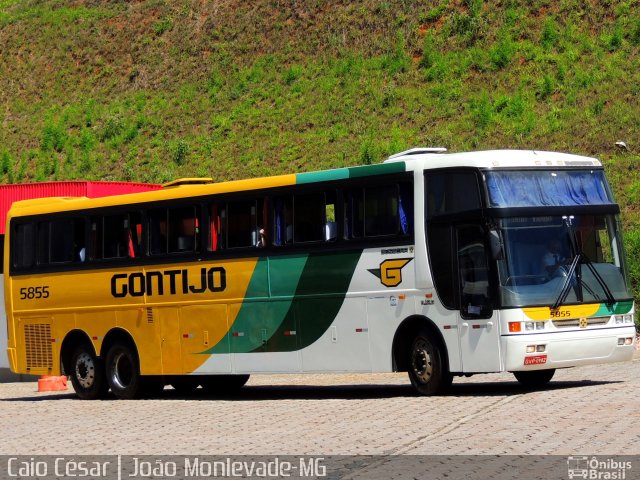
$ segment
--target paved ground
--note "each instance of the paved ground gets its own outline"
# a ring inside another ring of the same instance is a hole
[[[133,401],[78,401],[72,392],[36,393],[35,383],[0,384],[0,454],[117,454],[196,455],[263,454],[267,455],[400,454],[540,454],[572,455],[640,454],[640,355],[639,351],[632,363],[577,368],[558,371],[549,388],[536,392],[523,391],[510,374],[483,375],[455,380],[450,395],[430,398],[414,396],[405,374],[348,375],[254,376],[243,391],[232,398],[213,398],[200,395],[181,397],[168,387],[162,399]]]

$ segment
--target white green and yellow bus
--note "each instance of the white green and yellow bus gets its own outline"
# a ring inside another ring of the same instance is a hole
[[[455,376],[508,371],[530,388],[546,384],[558,368],[632,360],[634,348],[634,307],[625,268],[619,212],[598,159],[559,153],[528,151],[489,151],[447,154],[444,149],[418,148],[394,155],[382,164],[218,183],[205,179],[183,179],[157,191],[100,198],[59,198],[15,202],[8,217],[4,267],[10,365],[14,372],[41,375],[67,374],[81,399],[101,398],[111,391],[117,398],[135,398],[169,384],[180,390],[204,387],[213,391],[241,387],[252,373],[407,372],[412,384],[421,395],[443,392]]]

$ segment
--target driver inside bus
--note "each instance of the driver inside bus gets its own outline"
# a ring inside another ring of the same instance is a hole
[[[545,271],[551,276],[557,271],[560,266],[567,264],[567,258],[563,255],[560,240],[556,238],[553,238],[547,244],[547,250],[542,260]]]

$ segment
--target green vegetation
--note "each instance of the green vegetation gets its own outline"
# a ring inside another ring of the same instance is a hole
[[[445,146],[452,151],[497,148],[525,148],[557,150],[597,156],[603,160],[623,210],[635,289],[640,297],[638,261],[640,250],[640,146],[637,139],[640,104],[640,1],[519,0],[442,0],[424,3],[398,0],[343,2],[329,6],[317,1],[197,1],[89,2],[84,5],[60,0],[0,0],[0,119],[0,177],[7,182],[83,178],[118,179],[161,182],[180,176],[206,175],[218,180],[379,162],[387,155],[415,145]],[[627,142],[630,151],[621,151],[613,145],[618,139]]]

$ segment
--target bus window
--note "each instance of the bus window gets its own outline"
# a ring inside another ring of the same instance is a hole
[[[225,204],[213,203],[209,208],[209,227],[207,247],[208,251],[214,251],[223,250],[225,247],[225,237],[223,227],[225,225],[226,215],[226,211]]]
[[[152,255],[166,254],[168,252],[167,243],[167,209],[158,209],[156,210],[151,210],[147,213],[149,229],[149,253]]]
[[[293,243],[293,198],[291,194],[287,196],[279,197],[274,198],[273,202],[274,216],[274,221],[273,230],[274,234],[273,243],[276,246],[280,246]]]
[[[227,207],[227,242],[228,248],[255,247],[265,246],[266,239],[268,235],[266,219],[265,203],[263,199],[257,200],[228,202]],[[260,230],[264,230],[264,234],[260,235]]]
[[[24,224],[17,224],[15,227],[15,235],[13,241],[13,262],[16,269],[25,269],[33,266],[35,258],[34,240],[35,238],[35,223],[26,223]]]
[[[293,229],[294,243],[302,243],[316,241],[320,241],[325,239],[325,197],[323,192],[320,193],[298,194],[294,196],[294,224]]]
[[[371,237],[390,235],[395,235],[398,231],[399,220],[398,211],[398,189],[397,185],[387,186],[365,187],[365,207],[364,211],[365,221],[365,237]]]
[[[58,263],[65,263],[75,261],[84,261],[85,255],[85,242],[84,219],[62,219],[42,222],[38,224],[37,246],[38,258],[38,263],[42,265]]]
[[[102,246],[102,253],[98,250],[94,251],[93,258],[113,259],[116,258],[134,258],[140,256],[141,252],[141,221],[139,213],[135,212],[130,214],[121,214],[104,216],[103,218],[98,217],[91,220],[92,242],[98,247]],[[94,228],[96,232],[94,241]]]
[[[337,237],[336,205],[336,191],[325,192],[324,212],[325,222],[325,227],[324,240],[329,241],[335,241]]]
[[[426,190],[427,218],[438,215],[448,214],[477,209],[481,207],[479,186],[475,172],[447,172],[445,173],[430,173],[426,174]]]
[[[168,233],[169,253],[184,252],[193,252],[197,250],[197,237],[199,228],[198,223],[198,215],[196,207],[190,206],[191,207],[173,208],[168,210],[168,222],[169,228]]]
[[[364,211],[363,190],[361,189],[352,189],[346,192],[345,191],[344,210],[344,231],[345,239],[357,239],[363,237]]]
[[[397,184],[351,189],[345,193],[345,239],[369,238],[394,235],[401,233],[407,235],[411,233],[412,225],[409,216],[412,212],[411,194],[399,196],[399,188]]]

